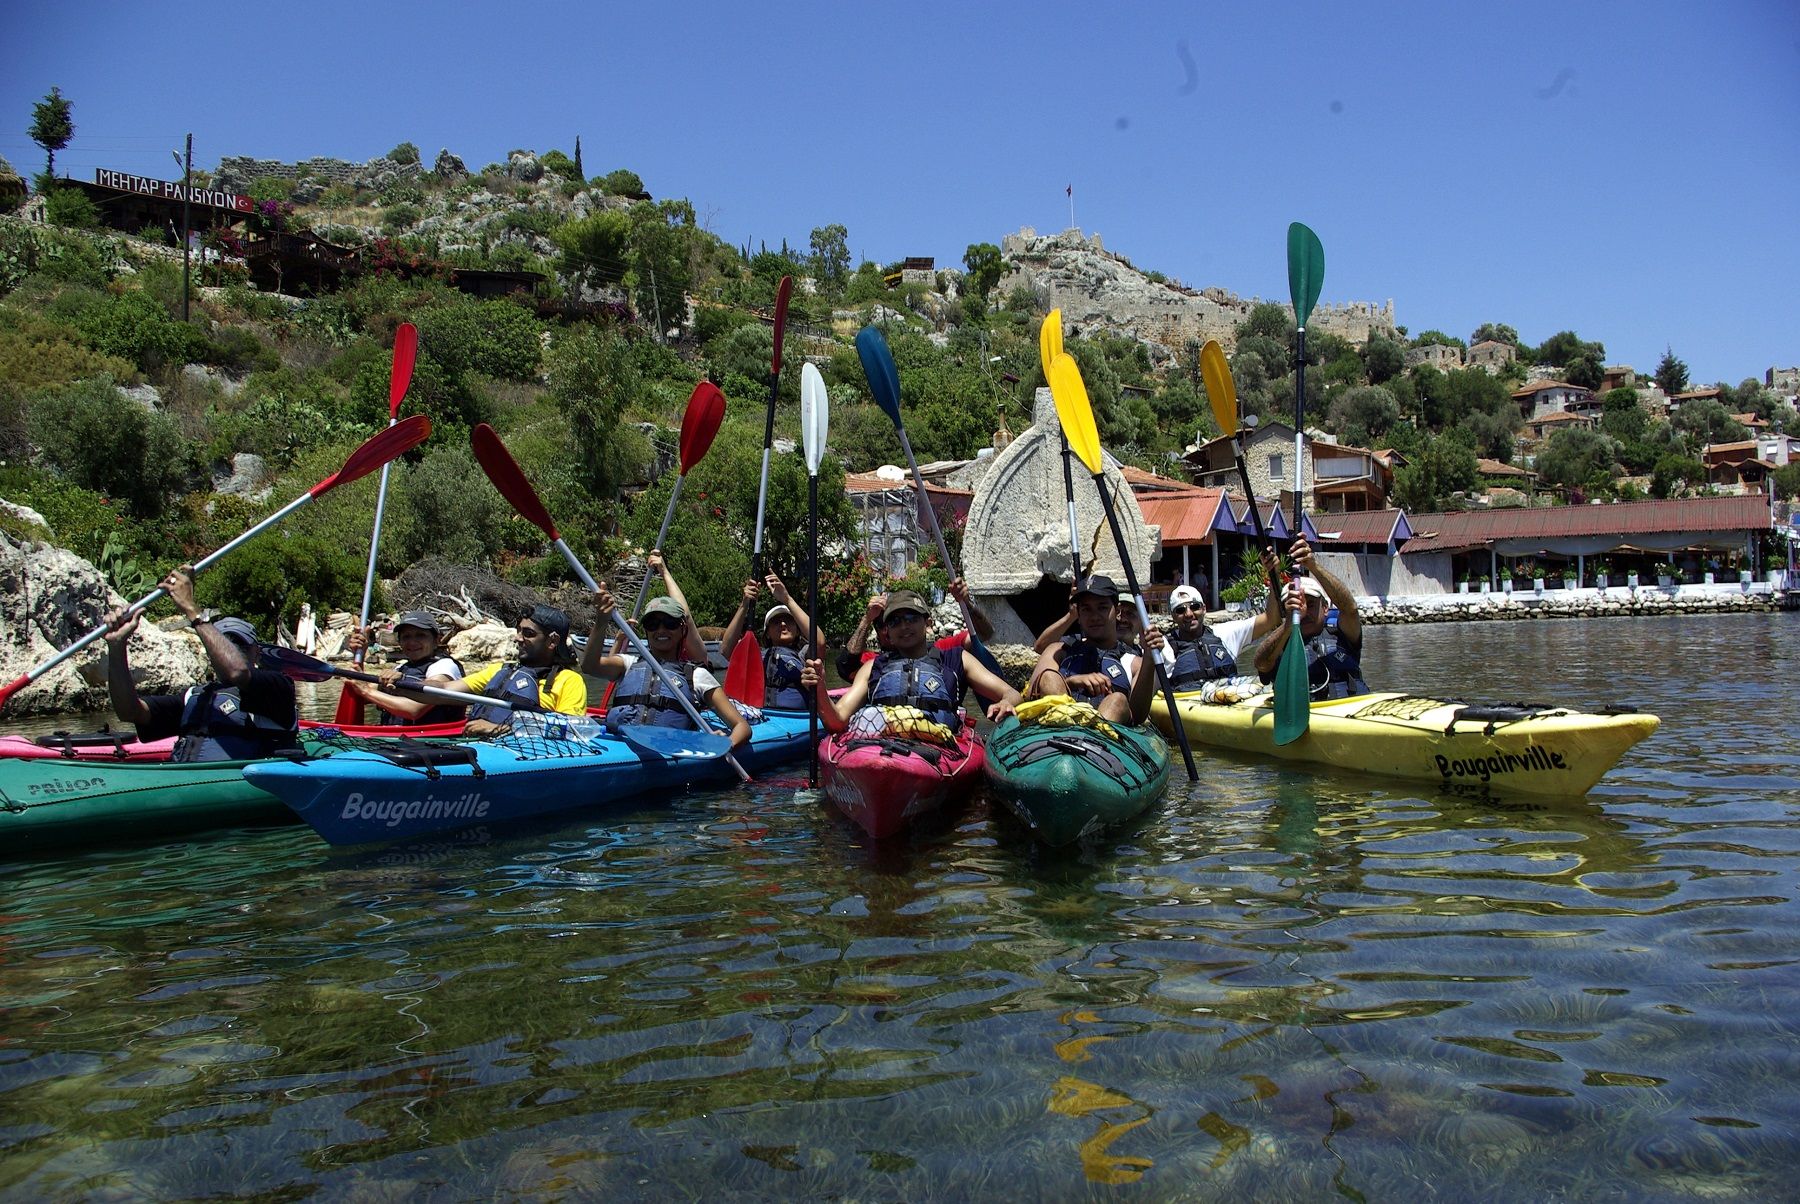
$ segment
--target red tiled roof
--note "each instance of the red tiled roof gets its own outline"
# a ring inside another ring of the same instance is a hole
[[[1120,465],[1120,471],[1126,481],[1133,489],[1182,490],[1195,488],[1191,482],[1163,476],[1131,465]]]
[[[1717,398],[1721,396],[1721,391],[1716,387],[1709,387],[1673,394],[1668,400],[1675,401],[1698,399]]]
[[[1538,426],[1548,424],[1570,422],[1594,422],[1591,415],[1577,413],[1566,411],[1554,411],[1540,417],[1529,420],[1526,426]]]
[[[1762,495],[1656,500],[1605,505],[1577,505],[1534,508],[1514,508],[1409,516],[1415,537],[1405,545],[1404,552],[1448,551],[1481,546],[1497,540],[1576,538],[1586,536],[1621,536],[1691,532],[1700,533],[1769,530],[1771,521],[1768,499]]]
[[[1309,516],[1322,542],[1332,542],[1342,544],[1381,544],[1389,541],[1404,518],[1404,511],[1397,509],[1388,509],[1335,514],[1315,513]]]
[[[869,471],[869,473],[845,473],[845,488],[847,493],[863,493],[890,490],[914,490],[914,483],[910,475],[898,480],[889,480]],[[972,498],[974,492],[967,490],[955,489],[926,482],[926,489],[929,496]]]
[[[1536,473],[1516,466],[1485,458],[1477,458],[1477,475],[1490,476],[1534,477]]]
[[[1213,530],[1226,494],[1223,489],[1191,487],[1179,493],[1155,493],[1138,496],[1137,501],[1145,523],[1160,527],[1162,544],[1167,547],[1208,544],[1213,541]]]
[[[1572,389],[1582,388],[1566,382],[1555,380],[1541,380],[1532,382],[1513,392],[1511,396],[1515,398],[1535,395],[1536,393],[1555,388]]]

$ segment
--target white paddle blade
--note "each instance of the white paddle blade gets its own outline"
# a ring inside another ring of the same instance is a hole
[[[817,476],[827,440],[829,424],[829,405],[826,385],[818,368],[810,362],[802,364],[801,381],[801,419],[805,460],[809,476]]]

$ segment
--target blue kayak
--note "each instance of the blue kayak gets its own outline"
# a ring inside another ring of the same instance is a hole
[[[594,807],[650,791],[680,789],[691,783],[731,780],[735,773],[716,753],[717,738],[690,739],[698,755],[682,756],[677,746],[697,733],[645,728],[642,739],[630,739],[589,730],[585,739],[508,735],[491,740],[451,743],[432,740],[344,738],[327,758],[256,763],[243,768],[246,781],[281,800],[331,845],[353,845],[418,837],[465,826],[501,823],[573,808]],[[750,773],[807,755],[808,719],[805,712],[765,711],[753,724],[751,741],[736,756]]]

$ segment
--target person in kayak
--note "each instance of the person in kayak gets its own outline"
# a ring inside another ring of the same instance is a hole
[[[1361,634],[1360,618],[1353,595],[1343,583],[1317,563],[1308,542],[1302,536],[1293,543],[1289,556],[1297,571],[1305,572],[1283,590],[1283,608],[1299,617],[1300,636],[1306,643],[1310,692],[1314,700],[1337,699],[1370,692],[1360,672]],[[1285,620],[1257,652],[1255,666],[1264,683],[1272,683],[1293,627]],[[1333,604],[1339,609],[1336,626],[1327,626],[1327,612]]]
[[[457,679],[427,678],[424,685],[516,702],[527,708],[544,710],[571,716],[586,716],[587,690],[583,676],[568,665],[569,617],[562,610],[539,604],[517,622],[518,660],[498,663]],[[469,708],[464,735],[483,736],[504,733],[510,726],[511,714],[506,708],[478,705]],[[398,682],[391,689],[403,692],[408,687]]]
[[[441,632],[433,616],[421,609],[403,613],[393,627],[403,661],[382,671],[380,685],[346,679],[343,687],[379,709],[378,724],[388,726],[463,722],[466,708],[407,696],[394,692],[400,685],[423,685],[432,680],[456,680],[464,678],[463,666],[440,649]],[[346,645],[353,654],[368,648],[372,629],[352,629]]]
[[[175,695],[140,695],[132,680],[126,644],[138,626],[142,612],[123,607],[107,616],[108,685],[111,704],[119,720],[135,725],[140,742],[178,736],[171,760],[189,762],[258,759],[298,746],[294,683],[281,673],[256,667],[260,656],[255,628],[241,618],[202,619],[193,595],[193,569],[183,564],[159,583],[199,636],[215,678]]]
[[[706,666],[679,658],[692,626],[684,606],[669,595],[650,600],[642,620],[645,645],[696,711],[709,707],[728,728],[733,749],[745,744],[751,737],[751,726],[728,697],[716,676]],[[653,725],[694,731],[694,720],[669,691],[660,674],[638,656],[627,653],[612,653],[593,658],[592,676],[619,682],[608,706],[605,723],[609,731],[632,725]],[[611,613],[615,600],[604,585],[595,596],[600,614]]]
[[[888,595],[882,594],[871,599],[844,652],[839,654],[837,661],[839,676],[846,681],[853,679],[859,666],[875,659],[877,652],[867,649],[868,638],[873,632],[879,648],[886,649],[888,644],[880,622],[886,610]],[[994,632],[991,620],[969,594],[966,581],[959,576],[949,583],[947,590],[951,597],[967,605],[974,624],[976,637],[984,641],[992,641]],[[966,647],[971,636],[967,629],[960,629],[934,641],[939,650],[952,650]]]
[[[1094,573],[1076,584],[1075,611],[1079,632],[1044,648],[1032,675],[1032,696],[1067,695],[1093,705],[1106,719],[1134,725],[1147,717],[1156,674],[1147,661],[1164,643],[1161,633],[1153,629],[1141,636],[1146,655],[1141,661],[1118,638],[1117,605],[1119,590],[1110,577]]]
[[[775,603],[764,615],[762,643],[765,690],[761,706],[800,711],[807,706],[800,682],[807,648],[811,641],[812,624],[810,618],[777,575],[769,574],[765,583]],[[744,583],[742,600],[723,633],[719,652],[728,660],[742,638],[751,612],[760,594],[758,584],[750,578]]]
[[[1197,588],[1185,585],[1175,588],[1170,595],[1170,614],[1174,626],[1168,640],[1176,659],[1170,682],[1176,690],[1196,688],[1205,681],[1238,676],[1237,659],[1245,647],[1265,637],[1283,622],[1279,596],[1271,590],[1265,610],[1251,618],[1234,620],[1212,627],[1207,624],[1205,601]],[[1265,548],[1263,555],[1265,572],[1279,572],[1272,553]]]
[[[582,654],[579,667],[582,675],[597,675],[594,668],[607,651],[603,631],[607,618],[607,612],[597,612]],[[674,599],[686,613],[688,609],[687,600],[661,552],[653,550],[646,557],[647,573],[657,573],[661,578],[666,595]],[[675,659],[681,659],[704,665],[708,663],[709,657],[704,642],[690,623],[687,630],[687,636]],[[616,654],[623,651],[626,643],[623,635],[614,637],[611,651]]]
[[[982,697],[994,699],[985,712],[995,723],[1009,714],[1020,700],[1019,693],[978,661],[962,639],[947,648],[931,640],[928,623],[929,607],[915,591],[899,590],[886,594],[878,629],[882,651],[860,666],[843,694],[834,701],[825,692],[822,660],[808,659],[802,681],[804,689],[816,690],[821,713],[836,716],[836,728],[850,724],[864,708],[911,707],[954,735],[961,723],[960,707],[965,691],[972,688]]]

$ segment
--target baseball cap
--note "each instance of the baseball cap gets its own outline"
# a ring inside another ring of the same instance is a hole
[[[396,631],[403,627],[411,627],[437,634],[439,630],[436,620],[429,612],[422,610],[411,610],[400,615],[394,624]]]
[[[257,634],[253,626],[243,619],[232,617],[227,617],[212,620],[212,625],[216,631],[242,644],[255,645],[259,642]]]
[[[540,604],[533,607],[527,617],[545,632],[555,632],[566,639],[570,629],[569,619],[565,611],[546,605]]]
[[[793,614],[790,608],[783,604],[777,604],[767,611],[763,619],[763,625],[765,629],[774,619],[785,617],[793,621]]]
[[[1171,608],[1189,604],[1196,604],[1204,608],[1204,600],[1198,590],[1191,586],[1183,585],[1175,588],[1171,593],[1169,603]]]
[[[645,608],[645,614],[659,614],[679,619],[687,618],[685,609],[670,596],[659,596],[649,602]]]
[[[1296,583],[1304,594],[1324,600],[1329,601],[1329,595],[1323,586],[1316,578],[1309,576],[1301,576],[1296,579]]]
[[[898,590],[887,594],[885,614],[890,616],[901,610],[910,610],[923,616],[930,616],[930,609],[918,593],[911,590]]]
[[[1108,599],[1118,599],[1119,590],[1111,578],[1102,574],[1094,574],[1083,578],[1077,585],[1076,596],[1091,595]]]

